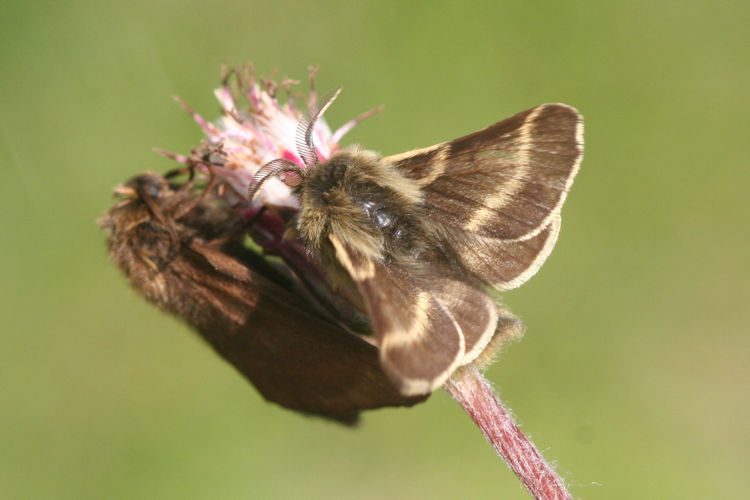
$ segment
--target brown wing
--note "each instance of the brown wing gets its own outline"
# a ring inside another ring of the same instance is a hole
[[[466,364],[472,361],[483,351],[494,335],[498,321],[497,307],[494,300],[476,287],[465,282],[436,276],[429,280],[422,278],[421,286],[435,297],[450,313],[461,329],[464,338],[465,352],[460,365]]]
[[[397,166],[404,174],[418,182],[424,192],[424,205],[430,217],[456,233],[456,253],[461,256],[466,255],[465,264],[483,280],[501,289],[516,287],[534,273],[545,259],[554,244],[559,226],[559,212],[582,160],[583,144],[583,120],[574,108],[561,104],[545,104],[527,110],[480,131],[455,140],[423,149],[384,158]]]
[[[478,356],[491,339],[497,325],[498,315],[494,302],[480,290],[465,283],[439,276],[418,278],[399,269],[364,257],[331,233],[329,238],[335,250],[337,259],[356,282],[363,297],[380,347],[380,356],[383,366],[403,395],[427,394],[442,384],[458,366],[469,362]]]
[[[431,214],[444,224],[486,237],[509,239],[527,238],[545,227],[552,214],[559,210],[576,173],[582,157],[582,120],[576,110],[563,104],[544,104],[520,113],[480,131],[455,140],[417,151],[384,158],[394,163],[409,177],[418,181],[425,194],[425,205]]]
[[[452,245],[458,257],[464,266],[487,283],[499,290],[506,290],[518,287],[534,275],[540,268],[551,252],[556,242],[559,232],[561,219],[558,214],[554,214],[547,225],[539,232],[526,240],[506,240],[495,238],[489,238],[465,232],[455,233],[453,237]]]
[[[241,274],[226,274],[230,258],[220,252],[212,258],[210,250],[202,248],[192,257],[186,252],[172,263],[172,270],[179,279],[172,288],[181,293],[188,293],[190,299],[197,299],[195,305],[180,303],[202,313],[190,318],[190,322],[198,329],[205,340],[224,358],[245,375],[266,399],[291,409],[326,416],[346,422],[355,422],[359,411],[378,407],[413,405],[422,399],[403,396],[392,385],[381,365],[377,348],[321,317],[295,296],[247,269]],[[211,282],[192,276],[194,266],[201,266],[202,259],[207,259],[215,270]],[[221,259],[223,270],[215,265]]]

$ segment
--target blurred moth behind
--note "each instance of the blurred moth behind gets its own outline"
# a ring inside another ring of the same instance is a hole
[[[154,303],[189,320],[220,353],[251,380],[266,398],[297,410],[351,420],[360,409],[413,404],[423,400],[459,367],[473,362],[499,340],[521,331],[520,322],[498,304],[491,292],[515,288],[534,275],[551,252],[559,233],[561,208],[583,157],[583,124],[576,110],[564,104],[541,104],[465,137],[386,158],[361,148],[315,143],[316,124],[339,92],[298,122],[294,150],[254,168],[238,167],[219,141],[182,161],[212,178],[200,194],[189,181],[179,186],[151,174],[135,178],[119,192],[126,195],[100,222],[110,233],[109,252],[136,288]],[[247,233],[270,255],[277,255],[282,263],[268,261],[242,244]],[[277,205],[265,190],[287,188],[295,203]],[[247,179],[246,197],[241,196],[242,179]],[[225,209],[217,208],[216,198],[224,201]],[[219,195],[233,190],[234,196]]]
[[[111,208],[98,222],[109,234],[108,245],[111,258],[129,278],[131,284],[155,305],[187,320],[214,349],[252,382],[265,398],[291,409],[325,416],[349,423],[356,422],[359,410],[389,406],[412,405],[426,398],[401,395],[385,376],[379,364],[377,348],[324,317],[294,289],[289,280],[242,245],[248,226],[194,190],[189,183],[177,187],[156,174],[141,174],[115,189],[124,199]]]

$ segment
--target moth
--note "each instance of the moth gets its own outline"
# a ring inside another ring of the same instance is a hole
[[[343,148],[321,163],[311,138],[316,121],[338,95],[338,91],[298,127],[297,148],[304,167],[288,159],[273,160],[258,170],[248,192],[251,200],[268,180],[276,176],[295,189],[301,205],[288,237],[301,239],[339,288],[355,287],[370,319],[383,368],[403,396],[426,395],[442,384],[457,367],[471,363],[483,352],[504,321],[491,292],[515,288],[535,274],[551,252],[559,234],[562,206],[583,158],[583,124],[581,114],[566,104],[544,104],[527,110],[462,138],[387,157],[356,147]]]
[[[410,406],[425,400],[428,396],[405,396],[396,389],[382,369],[376,346],[324,317],[292,285],[288,278],[267,264],[262,256],[249,251],[243,244],[248,225],[197,192],[190,183],[175,186],[163,177],[147,173],[135,177],[115,190],[121,200],[99,219],[99,225],[109,233],[107,241],[110,257],[128,278],[132,286],[153,304],[186,320],[215,351],[245,376],[265,398],[289,409],[328,417],[347,424],[355,423],[361,410],[390,406]]]

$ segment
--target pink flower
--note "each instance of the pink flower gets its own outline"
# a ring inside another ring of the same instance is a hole
[[[299,82],[285,78],[279,82],[269,79],[256,79],[252,65],[246,65],[224,73],[222,86],[216,89],[214,93],[221,106],[223,115],[213,123],[208,121],[182,101],[182,105],[202,128],[206,136],[205,143],[189,157],[169,155],[181,162],[196,168],[204,174],[213,175],[229,185],[238,193],[245,193],[259,168],[270,161],[280,158],[289,160],[304,168],[305,164],[299,155],[296,143],[299,123],[306,118],[318,105],[318,96],[314,83],[317,68],[309,68],[310,90],[307,96],[292,92]],[[376,109],[366,112],[346,123],[333,132],[322,115],[316,122],[312,139],[318,159],[323,162],[339,149],[339,142],[356,124],[380,110]],[[281,207],[298,208],[298,201],[288,186],[278,178],[271,178],[252,203],[256,206],[267,204]],[[285,100],[280,97],[282,92],[287,95]]]

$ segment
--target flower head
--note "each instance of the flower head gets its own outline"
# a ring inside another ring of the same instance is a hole
[[[201,127],[206,136],[204,144],[188,157],[168,154],[171,157],[227,184],[238,194],[244,194],[262,165],[280,158],[291,161],[301,167],[306,167],[297,146],[301,124],[318,111],[319,97],[315,87],[316,67],[309,67],[310,90],[307,95],[294,91],[299,82],[286,78],[278,82],[272,79],[256,78],[253,66],[249,64],[223,73],[222,84],[214,93],[224,114],[214,122],[208,121],[181,100],[181,104]],[[317,116],[312,131],[312,140],[318,160],[324,161],[340,148],[339,141],[358,123],[380,110],[375,108],[345,123],[333,133],[323,116]],[[279,207],[298,208],[298,202],[290,187],[278,178],[271,178],[251,204],[258,206],[266,204]]]

